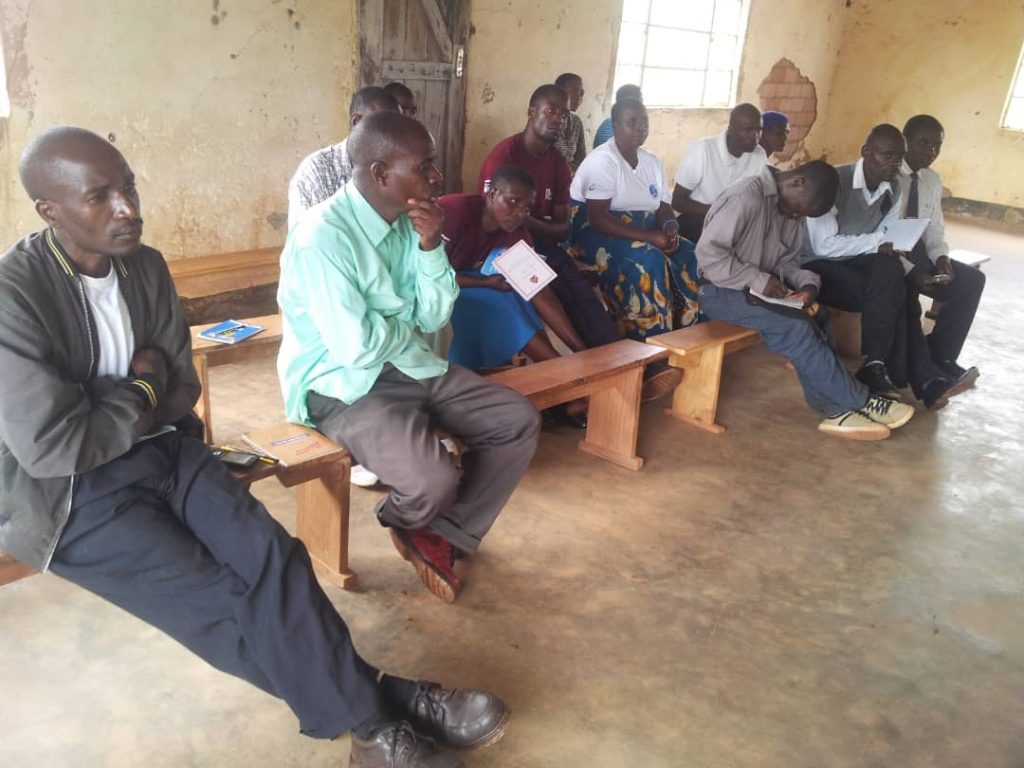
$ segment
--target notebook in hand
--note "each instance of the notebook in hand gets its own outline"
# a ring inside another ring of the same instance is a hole
[[[301,425],[289,423],[280,423],[273,426],[243,434],[242,440],[257,451],[278,460],[280,464],[287,467],[305,461],[341,451],[340,447],[315,430]]]
[[[252,325],[236,320],[227,320],[210,327],[197,334],[198,338],[211,341],[228,344],[234,344],[244,340],[264,330],[263,326]]]

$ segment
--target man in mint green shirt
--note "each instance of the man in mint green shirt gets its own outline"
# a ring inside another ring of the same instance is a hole
[[[462,584],[453,567],[456,552],[474,553],[524,473],[538,441],[539,416],[528,399],[437,357],[419,333],[436,331],[448,322],[459,289],[441,243],[443,215],[433,201],[442,189],[432,137],[416,120],[391,111],[368,114],[349,135],[348,146],[354,178],[332,197],[311,209],[290,232],[282,257],[278,297],[283,319],[283,338],[278,364],[288,419],[315,426],[348,449],[358,461],[393,489],[376,510],[401,555],[412,563],[426,586],[442,599],[452,603]],[[435,435],[436,428],[451,433],[468,447],[459,469]]]

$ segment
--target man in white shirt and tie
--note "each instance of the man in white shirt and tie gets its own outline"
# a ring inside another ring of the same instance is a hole
[[[927,337],[928,346],[934,363],[950,377],[972,385],[980,373],[976,367],[963,368],[957,361],[973,321],[985,284],[985,276],[979,269],[949,259],[949,247],[945,239],[944,221],[941,204],[942,184],[939,175],[930,167],[939,155],[944,138],[944,130],[936,118],[929,115],[918,115],[909,119],[903,129],[907,150],[898,178],[904,218],[927,218],[929,222],[924,234],[909,256],[914,268],[907,276],[911,303],[917,302],[916,294],[921,293],[942,303],[933,331]]]

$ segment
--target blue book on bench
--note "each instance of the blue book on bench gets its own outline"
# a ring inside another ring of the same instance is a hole
[[[244,340],[264,330],[264,327],[229,319],[208,328],[198,334],[198,338],[226,344],[234,344]]]

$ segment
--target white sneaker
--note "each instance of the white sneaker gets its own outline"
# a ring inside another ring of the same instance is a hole
[[[361,465],[354,465],[351,467],[350,478],[351,484],[361,487],[371,487],[376,485],[380,482],[378,476]]]
[[[861,412],[877,423],[883,424],[891,429],[896,429],[906,424],[914,416],[914,407],[879,395],[871,395]]]
[[[818,430],[835,436],[853,440],[874,441],[887,439],[891,433],[890,429],[886,426],[873,420],[860,411],[849,411],[833,417],[826,418],[818,424]]]

